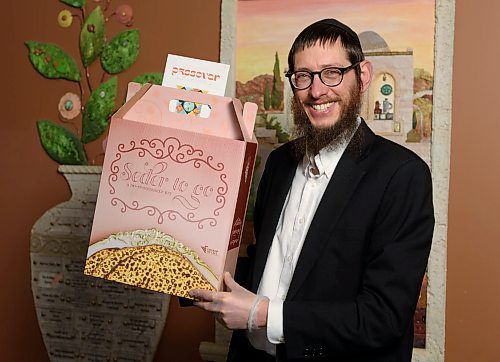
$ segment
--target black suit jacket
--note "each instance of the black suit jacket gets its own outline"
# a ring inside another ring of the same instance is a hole
[[[340,160],[314,216],[300,254],[283,309],[284,344],[278,345],[278,360],[379,361],[411,361],[413,340],[413,317],[430,250],[434,224],[431,175],[427,164],[414,153],[403,147],[374,134],[363,121]],[[293,180],[298,161],[293,152],[293,141],[270,153],[260,184],[254,214],[256,248],[251,257],[246,287],[256,293],[285,200]],[[242,331],[237,331],[233,335],[228,361],[258,360]]]

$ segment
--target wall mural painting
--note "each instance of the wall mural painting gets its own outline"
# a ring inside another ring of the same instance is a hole
[[[238,0],[236,4],[236,29],[235,96],[243,101],[256,102],[259,108],[255,131],[259,144],[259,155],[257,159],[255,177],[247,214],[246,243],[252,243],[252,209],[256,189],[268,155],[272,150],[290,139],[293,133],[293,123],[290,110],[290,99],[292,92],[284,77],[287,66],[287,57],[289,48],[294,39],[304,27],[317,20],[328,17],[336,18],[351,26],[359,35],[366,58],[372,62],[374,71],[372,84],[364,97],[361,115],[373,131],[414,151],[431,166],[431,137],[434,57],[435,0],[340,0],[333,2],[329,0]],[[415,334],[414,347],[425,348],[426,336],[427,275],[423,283],[415,317]]]

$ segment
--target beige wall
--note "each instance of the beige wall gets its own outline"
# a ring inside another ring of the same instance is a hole
[[[500,30],[497,19],[500,5],[496,0],[471,1],[457,0],[454,63],[449,225],[446,324],[446,362],[488,362],[497,360],[500,351],[500,313],[497,306],[500,298],[500,253],[499,186],[500,124],[495,113],[499,93],[496,89],[500,74],[497,64],[500,54]],[[56,15],[64,6],[56,1],[4,1],[0,15],[0,38],[3,49],[0,63],[4,85],[2,92],[3,117],[0,123],[0,153],[3,163],[0,180],[0,225],[4,243],[0,257],[0,361],[48,361],[36,320],[30,286],[29,233],[32,225],[47,209],[69,198],[69,190],[63,178],[56,171],[57,165],[45,155],[39,143],[35,125],[36,119],[41,117],[56,118],[55,108],[60,97],[65,90],[77,91],[76,87],[63,81],[47,80],[37,74],[30,65],[23,41],[30,39],[58,43],[77,56],[75,27],[63,29],[57,25]],[[138,62],[121,77],[120,91],[123,95],[124,83],[143,71],[162,71],[165,56],[168,52],[218,61],[219,47],[219,20],[220,2],[216,0],[153,1],[129,0],[135,11],[135,25],[142,33],[141,52]],[[180,310],[173,301],[156,361],[199,361],[197,350],[200,340],[213,340],[212,319],[207,314],[194,310]],[[120,30],[110,21],[110,30]],[[96,151],[100,145],[97,141],[93,146]]]
[[[500,101],[499,83],[500,79],[500,29],[498,22],[500,3],[496,0],[471,1],[457,0],[454,56],[451,161],[449,208],[448,259],[445,357],[447,362],[487,362],[500,360],[500,229],[500,123],[497,108]]]

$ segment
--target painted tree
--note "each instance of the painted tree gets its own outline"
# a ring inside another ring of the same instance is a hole
[[[283,98],[281,90],[281,79],[278,54],[276,51],[275,56],[275,60],[273,72],[273,81],[271,97],[271,107],[274,109],[279,109],[281,105]]]
[[[267,112],[270,109],[271,105],[271,96],[268,84],[266,82],[266,85],[264,91],[264,108]]]

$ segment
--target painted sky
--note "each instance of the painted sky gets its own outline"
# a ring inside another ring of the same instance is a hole
[[[435,0],[239,0],[237,4],[236,61],[236,79],[245,82],[260,74],[272,74],[275,52],[278,51],[280,61],[281,71],[285,70],[288,51],[293,40],[304,27],[315,21],[325,18],[335,18],[347,24],[358,33],[369,30],[375,31],[382,36],[392,51],[402,51],[412,48],[414,52],[414,68],[423,68],[431,73],[433,72],[434,15]]]

